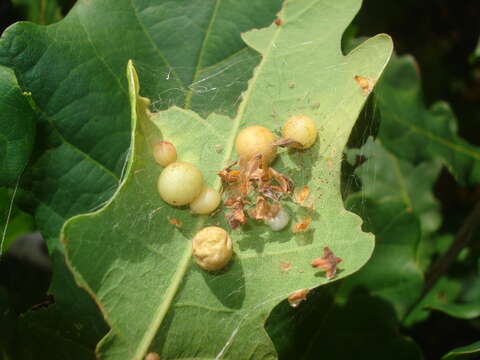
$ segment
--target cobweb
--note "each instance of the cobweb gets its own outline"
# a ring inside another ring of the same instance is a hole
[[[175,106],[183,107],[185,97],[191,93],[197,97],[204,97],[206,101],[213,102],[223,97],[224,92],[231,95],[232,89],[239,84],[245,84],[247,80],[243,71],[246,62],[251,62],[252,58],[246,56],[230,61],[219,67],[207,72],[201,77],[187,86],[180,86],[176,85],[156,93],[151,98],[151,111],[156,112]],[[370,174],[375,174],[375,163],[367,160],[362,164],[363,151],[361,147],[368,137],[375,135],[377,125],[377,107],[374,100],[370,100],[365,106],[352,132],[352,137],[349,142],[349,146],[354,150],[353,157],[348,154],[349,148],[345,149],[342,164],[333,164],[341,166],[342,172],[342,195],[345,201],[352,194],[360,192],[362,201],[361,208],[365,199],[362,193],[360,180],[354,172],[356,166],[366,166],[371,168]],[[262,301],[246,311],[242,312],[241,316],[235,320],[237,323],[225,344],[218,351],[215,359],[221,359],[228,350],[242,327],[251,316],[256,316],[261,309],[269,305],[281,303],[277,306],[286,306],[285,296],[278,296]],[[236,108],[242,99],[242,93],[237,91],[233,101],[221,103],[214,112],[234,116],[236,112],[231,109]],[[151,76],[169,83],[172,78],[172,70],[154,70],[153,75],[152,70],[138,63],[137,68],[139,73],[146,72]],[[309,317],[310,313],[302,311],[302,305],[288,314],[284,321],[288,323],[300,322]],[[238,75],[231,78],[229,82],[215,80],[228,72],[231,77],[231,73]],[[132,153],[130,148],[125,154],[124,171]],[[148,92],[148,84],[141,83],[142,95]],[[148,221],[151,222],[159,208],[152,211],[148,216]],[[272,104],[272,113],[278,113],[277,109]],[[95,210],[105,204],[100,204],[90,210]],[[121,179],[125,179],[123,170]],[[202,114],[203,118],[208,114]],[[314,291],[322,291],[321,288]]]
[[[378,125],[378,110],[372,94],[371,99],[365,106],[358,119],[348,146],[355,150],[349,155],[349,148],[347,147],[341,164],[333,164],[342,166],[342,195],[345,200],[354,193],[361,193],[361,208],[364,207],[365,198],[362,193],[360,180],[355,174],[354,169],[359,166],[368,166],[371,174],[376,174],[375,163],[364,158],[364,154],[361,146],[365,143],[369,136],[374,136]],[[226,83],[215,80],[226,72],[235,72],[235,67],[242,69],[243,63],[252,59],[244,58],[229,63],[224,66],[206,74],[205,76],[185,87],[173,87],[156,94],[152,100],[152,111],[156,112],[174,105],[181,106],[178,99],[184,97],[190,92],[199,97],[205,97],[210,101],[216,101],[224,92],[228,92],[239,83],[245,83],[245,75],[239,72],[237,77]],[[279,296],[260,302],[245,312],[237,319],[237,323],[224,346],[218,350],[216,359],[221,359],[228,350],[241,328],[250,317],[257,315],[262,308],[273,304],[282,303],[277,306],[286,306],[285,296]],[[300,322],[311,315],[307,312],[302,312],[301,304],[298,309],[290,312],[284,320],[287,323]],[[171,79],[171,71],[160,71],[156,74],[166,81]],[[235,107],[240,103],[242,96],[239,92],[233,102]],[[231,113],[220,106],[216,113]],[[277,109],[272,104],[272,113],[278,113]],[[149,214],[150,221],[155,214]],[[315,291],[322,291],[320,288]],[[138,71],[142,71],[141,66]]]
[[[225,63],[217,68],[208,71],[201,77],[187,86],[173,86],[154,94],[151,98],[151,111],[156,112],[166,109],[174,105],[182,107],[186,96],[191,93],[198,97],[205,97],[207,102],[214,102],[223,97],[223,93],[228,93],[234,101],[219,103],[215,112],[233,116],[232,108],[236,108],[241,101],[242,93],[237,91],[236,97],[232,95],[234,89],[240,84],[245,84],[244,91],[246,86],[246,76],[243,70],[245,63],[253,61],[252,57],[258,58],[258,55],[253,54],[237,58]],[[361,113],[356,126],[352,132],[357,139],[348,141],[352,147],[357,148],[354,158],[349,158],[347,148],[344,152],[343,164],[334,164],[342,167],[342,194],[345,201],[351,194],[361,192],[361,184],[359,178],[355,175],[354,170],[363,155],[361,147],[368,137],[374,135],[377,127],[377,107],[374,101],[369,101]],[[235,339],[236,335],[249,317],[257,313],[264,306],[281,302],[286,297],[282,296],[262,301],[247,311],[238,320],[237,325],[222,348],[218,349],[217,359],[221,359]],[[170,82],[172,77],[172,70],[162,70],[147,68],[141,64],[136,64],[139,73],[146,72],[153,78],[161,79],[165,82]],[[122,156],[124,160],[119,183],[114,187],[110,188],[108,192],[113,194],[120,184],[125,179],[127,166],[132,154],[132,148],[127,148]],[[290,312],[285,322],[289,323],[300,322],[308,317],[309,313],[301,311],[301,305],[294,311]],[[20,177],[12,196],[4,227],[0,249],[1,253],[13,206],[16,192]],[[370,167],[369,174],[376,174],[375,163],[370,160],[360,165]],[[104,206],[109,200],[95,205],[87,211],[92,212]],[[231,78],[229,82],[215,80],[228,72]],[[149,86],[142,83],[142,88],[148,90]],[[272,105],[272,113],[278,113],[273,105]],[[285,306],[285,302],[277,306]],[[232,73],[238,75],[232,77]],[[362,195],[362,200],[366,199]]]

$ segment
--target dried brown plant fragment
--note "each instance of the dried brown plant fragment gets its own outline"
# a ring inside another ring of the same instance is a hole
[[[297,223],[293,225],[293,227],[292,231],[295,233],[301,232],[305,232],[308,228],[312,220],[312,217],[310,216],[304,216],[299,219],[300,221]]]
[[[326,246],[324,249],[324,253],[321,257],[314,259],[311,263],[311,267],[318,268],[326,272],[326,278],[329,280],[335,277],[337,268],[337,264],[343,260],[338,257]]]
[[[306,300],[306,297],[309,292],[309,289],[300,289],[291,294],[288,298],[288,301],[291,307],[297,307],[302,301]]]

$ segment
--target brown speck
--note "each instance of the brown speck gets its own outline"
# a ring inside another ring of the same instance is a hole
[[[318,109],[320,106],[320,102],[316,102],[312,104],[311,107],[313,109]]]
[[[308,199],[310,194],[310,190],[308,186],[303,186],[303,187],[295,189],[294,194],[294,201],[299,204],[302,204],[306,200]]]
[[[313,211],[315,206],[314,207],[314,202],[312,198],[311,200],[310,193],[310,189],[308,186],[305,186],[295,189],[293,198],[294,202],[308,210]]]
[[[312,220],[312,217],[310,216],[305,216],[301,217],[299,222],[293,225],[293,227],[292,231],[295,233],[302,232],[306,231]]]
[[[291,89],[295,88],[296,84],[293,82],[289,82],[288,85],[289,88]]]
[[[331,169],[333,168],[333,161],[330,157],[328,160],[327,158],[327,166],[330,170]]]
[[[309,291],[308,289],[300,289],[291,294],[288,298],[288,301],[291,307],[297,307],[302,301],[306,300],[306,297]]]
[[[292,268],[292,262],[288,261],[284,261],[280,262],[280,271],[283,273],[288,273]]]
[[[280,18],[276,18],[274,22],[277,26],[281,26],[282,24],[282,20]]]
[[[373,89],[373,88],[375,84],[375,80],[371,78],[357,75],[354,78],[357,83],[359,86],[363,91],[364,95],[369,95]]]
[[[222,145],[218,144],[215,145],[215,150],[217,153],[221,153],[223,150],[223,149]]]
[[[177,226],[175,227],[180,228],[182,225],[182,221],[178,220],[179,219],[167,217],[167,219],[171,224]]]
[[[321,257],[314,259],[311,263],[311,267],[318,268],[326,272],[326,278],[329,280],[335,277],[336,273],[336,265],[342,261],[342,259],[338,257],[326,246],[324,249],[324,253]]]

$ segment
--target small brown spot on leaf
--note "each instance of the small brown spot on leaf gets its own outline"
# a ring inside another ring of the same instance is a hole
[[[294,86],[297,85],[293,82],[289,82],[291,83],[288,83],[288,87],[292,89],[296,87]]]
[[[222,145],[218,144],[215,145],[215,150],[217,153],[221,153],[223,150],[223,149]]]
[[[309,197],[310,193],[310,188],[307,186],[303,186],[303,187],[295,189],[294,196],[294,201],[299,204],[301,204],[306,201]]]
[[[333,168],[333,161],[330,157],[328,160],[327,158],[327,166],[330,170],[331,169]]]
[[[182,221],[178,220],[179,219],[167,217],[168,221],[173,225],[174,225],[178,228],[180,228],[182,225]]]
[[[276,18],[274,22],[277,26],[281,26],[282,24],[282,20],[280,18]]]
[[[293,198],[294,202],[308,210],[313,211],[314,209],[314,202],[310,197],[310,189],[307,185],[302,187],[298,188],[295,189]]]
[[[291,294],[288,298],[288,301],[291,307],[297,307],[302,301],[306,300],[306,297],[309,292],[309,290],[307,289],[300,289]]]
[[[280,271],[283,273],[288,273],[292,268],[292,262],[288,261],[284,261],[280,262]]]
[[[312,220],[312,217],[310,216],[302,216],[304,217],[300,217],[299,222],[293,225],[293,227],[292,231],[295,233],[302,232],[306,231],[310,224]]]
[[[343,260],[338,257],[326,246],[324,249],[324,253],[321,257],[314,259],[311,263],[311,267],[318,268],[326,272],[326,278],[329,280],[335,277],[337,264]]]
[[[354,78],[357,83],[359,86],[363,91],[364,95],[369,95],[373,89],[373,88],[375,84],[375,80],[371,78],[357,75]]]

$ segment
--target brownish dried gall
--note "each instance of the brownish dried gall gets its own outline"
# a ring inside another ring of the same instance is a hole
[[[337,264],[343,260],[338,257],[327,247],[325,247],[323,256],[315,259],[311,262],[311,267],[318,268],[326,272],[326,278],[329,280],[335,277],[337,268]]]
[[[301,232],[305,232],[308,228],[312,220],[312,217],[310,216],[304,216],[302,217],[301,217],[299,222],[293,225],[293,227],[292,231],[295,233]]]
[[[309,289],[300,289],[291,294],[288,298],[288,301],[291,307],[297,307],[302,301],[306,300],[306,297],[309,292]]]
[[[371,78],[357,75],[354,78],[357,83],[359,86],[363,91],[364,95],[369,95],[373,89],[373,88],[375,84],[375,80]]]

